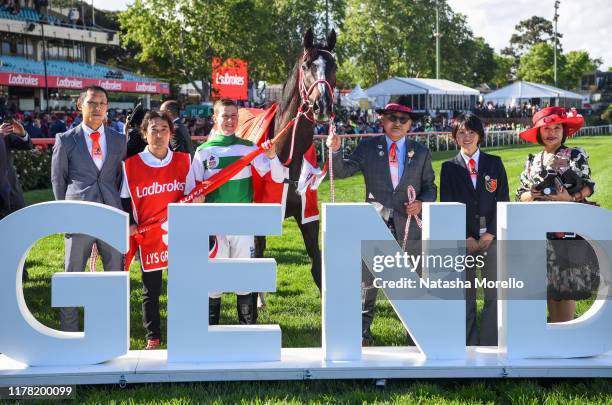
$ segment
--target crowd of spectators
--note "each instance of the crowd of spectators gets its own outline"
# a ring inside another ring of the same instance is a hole
[[[364,113],[360,111],[337,115],[335,120],[336,134],[379,134],[383,132],[382,126],[380,120],[374,115]],[[413,123],[411,132],[450,132],[452,128],[452,120],[448,120],[444,115],[434,119],[426,115],[423,119]],[[318,135],[323,135],[328,133],[328,124],[317,124],[314,131]]]
[[[488,131],[520,131],[525,130],[526,126],[520,123],[512,122],[505,122],[501,123],[492,123],[484,125],[485,129]]]
[[[28,133],[33,138],[54,138],[57,133],[61,133],[81,123],[81,117],[79,112],[71,109],[67,109],[63,111],[43,112],[27,112],[17,111],[13,108],[0,112],[0,116],[10,115],[21,122]],[[355,111],[337,115],[335,122],[337,134],[377,134],[382,133],[382,127],[380,121],[375,114],[368,114],[362,111]],[[432,118],[427,115],[413,124],[411,132],[451,132],[453,119],[448,119],[445,115],[441,115],[436,118]],[[183,117],[184,123],[191,136],[207,137],[213,126],[212,116],[204,118],[196,117]],[[132,110],[109,110],[108,126],[123,134],[126,120]],[[518,130],[525,127],[515,122],[485,124],[485,129],[495,131]],[[315,128],[315,134],[327,134],[329,129],[327,124],[318,124]],[[4,109],[0,105],[0,110]]]
[[[213,126],[212,116],[206,118],[192,117],[185,117],[184,122],[189,131],[191,136],[208,136]]]
[[[54,138],[57,133],[61,133],[80,124],[82,120],[80,113],[76,111],[67,110],[63,111],[56,111],[48,113],[44,112],[28,112],[4,110],[0,112],[0,118],[9,115],[22,123],[26,131],[32,139],[41,138]],[[191,136],[208,136],[213,125],[212,117],[202,118],[185,117],[184,122]],[[109,112],[109,116],[107,120],[107,125],[119,132],[123,134],[126,123],[126,118],[131,112],[131,110],[114,110]]]
[[[78,125],[81,121],[80,115],[76,112],[64,112],[60,111],[51,113],[37,112],[33,113],[17,111],[11,114],[14,119],[22,123],[26,131],[31,138],[53,138],[58,133],[64,132],[73,126]]]
[[[50,1],[46,0],[2,0],[0,3],[4,8],[8,10],[15,15],[20,13],[23,8],[29,8],[33,9],[39,13],[45,14]]]
[[[477,103],[472,112],[481,118],[528,118],[533,116],[536,112],[540,110],[540,106],[529,102],[525,102],[521,105],[507,106],[503,104],[495,104],[491,102],[486,103]],[[547,105],[543,106],[547,108]]]

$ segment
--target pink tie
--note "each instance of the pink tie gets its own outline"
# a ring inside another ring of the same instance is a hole
[[[399,171],[397,155],[397,146],[395,142],[390,146],[389,157],[389,164],[391,177],[393,188],[396,188],[399,182]]]
[[[470,159],[468,163],[469,165],[469,167],[470,175],[473,183],[474,185],[477,177],[477,174],[476,163],[474,159]]]
[[[101,146],[99,142],[100,137],[100,133],[96,131],[96,132],[91,132],[90,137],[92,140],[92,156],[94,159],[103,160],[103,156]]]

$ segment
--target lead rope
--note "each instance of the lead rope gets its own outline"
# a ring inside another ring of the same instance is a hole
[[[402,250],[405,252],[408,239],[409,229],[412,218],[414,218],[418,227],[422,229],[422,222],[418,215],[408,215],[405,227],[404,237],[402,246]],[[410,184],[407,189],[407,195],[409,204],[413,203],[416,199],[416,193],[414,187]]]
[[[330,200],[333,204],[335,201],[335,188],[334,184],[333,163],[333,152],[331,148],[328,148],[328,167],[330,186]],[[330,120],[329,130],[330,134],[335,135],[335,123],[333,117]],[[342,151],[340,148],[340,154]]]
[[[98,255],[97,244],[94,242],[93,246],[92,244],[92,249],[90,257],[89,270],[91,272],[96,272],[96,268]]]

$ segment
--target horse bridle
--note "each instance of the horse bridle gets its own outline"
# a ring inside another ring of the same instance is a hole
[[[304,71],[303,69],[298,69],[298,77],[299,89],[301,100],[301,104],[298,112],[302,112],[308,120],[314,123],[323,123],[330,120],[320,121],[314,117],[313,105],[309,97],[317,85],[322,84],[326,87],[330,94],[332,107],[334,100],[334,90],[330,83],[325,79],[316,79],[307,89],[306,87]],[[324,49],[318,49],[317,53],[327,53],[335,62],[335,57],[331,52]],[[304,51],[302,59],[302,63],[306,63],[308,59],[308,51]],[[308,117],[308,113],[312,113],[312,117]]]
[[[330,83],[325,79],[317,79],[307,88],[305,81],[305,77],[303,69],[300,67],[298,70],[298,83],[301,103],[294,121],[292,132],[290,151],[288,159],[283,163],[286,167],[291,163],[295,144],[295,136],[300,117],[304,117],[314,124],[323,123],[328,123],[331,132],[334,122],[335,115],[332,111],[328,120],[317,120],[314,114],[313,105],[309,97],[317,85],[322,84],[326,87],[330,95],[332,108],[334,101],[334,90]],[[317,49],[317,52],[322,53],[326,53],[332,57],[335,63],[335,57],[330,51],[323,49]],[[302,59],[302,64],[307,62],[309,53],[305,49]]]

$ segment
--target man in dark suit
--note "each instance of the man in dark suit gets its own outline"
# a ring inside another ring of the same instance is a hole
[[[6,157],[8,165],[8,176],[11,187],[11,213],[25,206],[23,191],[14,166],[14,156],[11,150],[29,150],[33,148],[32,140],[30,136],[22,125],[14,119],[12,123],[6,123],[0,126],[0,133],[4,138],[6,153]]]
[[[34,138],[43,138],[43,133],[40,127],[37,127],[34,123],[34,121],[31,116],[29,116],[24,119],[24,122],[23,126],[29,137]]]
[[[59,133],[62,133],[67,131],[67,127],[65,122],[64,119],[64,115],[62,114],[58,114],[53,122],[50,128],[50,133],[52,137],[53,137]]]
[[[120,195],[122,161],[126,153],[126,137],[103,125],[108,107],[107,93],[103,88],[96,86],[88,86],[80,95],[77,105],[83,116],[82,124],[66,132],[57,135],[53,151],[52,164],[52,184],[55,200],[74,200],[96,202],[106,204],[122,210]],[[105,271],[123,271],[123,255],[105,242],[83,234],[66,234],[65,239],[65,272],[83,272],[95,241],[103,263]],[[76,308],[61,308],[60,313],[61,329],[65,331],[78,331],[78,312]]]
[[[1,219],[10,214],[11,210],[10,197],[11,189],[8,176],[8,165],[6,149],[5,144],[4,137],[0,136],[0,219]]]
[[[23,192],[14,164],[14,156],[11,150],[29,150],[33,148],[31,137],[22,125],[18,121],[14,120],[10,123],[4,123],[0,128],[0,136],[4,138],[4,142],[7,167],[7,176],[10,187],[10,211],[11,213],[25,207]],[[23,274],[23,281],[26,281],[30,278],[24,264]]]
[[[458,116],[451,134],[461,150],[455,157],[443,163],[441,171],[440,190],[440,202],[459,202],[466,205],[466,245],[468,254],[475,255],[485,254],[485,264],[482,269],[482,276],[488,280],[496,281],[496,247],[492,242],[496,236],[497,202],[509,200],[508,182],[504,166],[500,158],[480,151],[479,146],[485,135],[481,120],[472,114]],[[493,289],[485,289],[485,300],[481,320],[481,330],[479,335],[477,328],[476,291],[474,284],[477,269],[467,269],[465,279],[471,281],[473,287],[466,291],[466,345],[497,346],[497,291]]]
[[[173,121],[174,127],[174,133],[170,141],[170,145],[173,151],[189,153],[193,157],[195,152],[189,131],[182,121],[180,114],[180,110],[178,102],[174,100],[168,100],[163,103],[160,108],[160,112],[165,112],[170,116]]]
[[[436,200],[437,190],[434,181],[435,176],[433,171],[430,151],[424,146],[406,138],[413,121],[417,120],[420,116],[412,111],[408,97],[403,96],[392,100],[384,109],[376,110],[380,115],[385,135],[363,139],[348,159],[343,159],[340,149],[340,141],[337,135],[330,135],[327,140],[327,145],[333,152],[333,174],[338,178],[348,177],[359,171],[363,172],[366,188],[366,202],[372,203],[388,225],[398,242],[402,245],[408,215],[420,215],[423,202],[432,202]],[[373,320],[377,290],[373,285],[373,275],[365,269],[362,272],[362,336],[364,345],[370,345],[373,341],[370,329]],[[421,230],[413,219],[409,225],[409,240],[421,240]],[[408,189],[410,185],[414,188],[416,199],[411,203],[408,199]],[[416,245],[407,244],[410,251]]]

